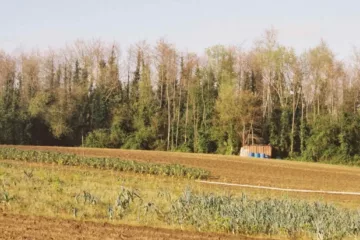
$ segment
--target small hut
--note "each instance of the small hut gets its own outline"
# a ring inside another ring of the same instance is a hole
[[[246,145],[242,147],[240,151],[240,156],[248,157],[267,158],[271,158],[272,154],[272,147],[269,145]]]

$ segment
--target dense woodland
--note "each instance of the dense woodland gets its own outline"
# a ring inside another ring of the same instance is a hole
[[[121,51],[117,44],[106,44],[99,41],[84,42],[79,41],[63,49],[55,50],[26,52],[11,55],[0,50],[0,144],[59,145],[161,150],[205,153],[238,154],[241,146],[245,144],[272,144],[276,156],[298,158],[315,161],[354,162],[360,158],[360,52],[354,50],[353,57],[345,62],[338,59],[324,41],[300,54],[296,54],[293,48],[279,44],[275,30],[269,30],[247,50],[231,46],[216,46],[206,49],[203,55],[178,51],[173,44],[160,39],[154,47],[142,42]]]

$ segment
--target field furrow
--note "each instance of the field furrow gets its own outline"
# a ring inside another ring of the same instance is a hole
[[[187,231],[175,230],[127,225],[115,225],[108,223],[99,223],[87,221],[64,220],[51,218],[16,215],[2,213],[4,214],[0,214],[0,239],[54,239],[102,239],[106,240],[115,239],[139,239],[148,240],[152,239],[160,240],[175,239],[204,240],[239,239],[250,240],[256,238],[252,238],[243,236],[236,236],[222,234],[196,233]]]

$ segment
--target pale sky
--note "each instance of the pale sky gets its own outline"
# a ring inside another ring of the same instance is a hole
[[[56,48],[60,48],[72,43],[77,39],[86,40],[100,39],[106,42],[116,41],[123,48],[142,40],[146,40],[150,43],[155,43],[159,38],[163,37],[175,45],[180,50],[202,53],[205,48],[218,44],[252,46],[253,42],[261,37],[266,29],[273,27],[278,30],[280,43],[294,47],[298,53],[315,46],[323,39],[328,43],[331,48],[340,59],[350,57],[353,47],[360,47],[360,0],[354,0],[241,0],[93,0],[0,0],[0,48],[10,53],[22,50]]]

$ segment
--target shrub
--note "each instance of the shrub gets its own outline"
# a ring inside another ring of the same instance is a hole
[[[111,147],[111,140],[109,130],[103,129],[99,129],[98,130],[94,130],[94,131],[89,133],[85,140],[84,145],[84,146],[88,147],[103,148]]]

